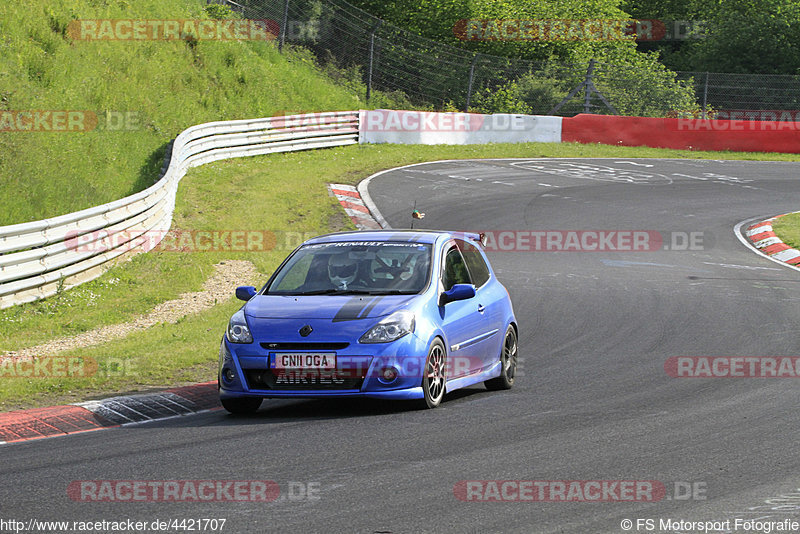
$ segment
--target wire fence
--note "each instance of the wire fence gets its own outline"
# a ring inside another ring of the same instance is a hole
[[[362,83],[367,100],[381,93],[422,108],[561,115],[570,116],[580,113],[592,113],[649,116],[686,116],[780,120],[800,120],[800,76],[682,72],[654,69],[644,72],[640,66],[612,64],[600,62],[580,63],[543,62],[482,54],[427,39],[385,22],[342,0],[206,0],[210,3],[224,3],[246,18],[275,20],[279,25],[278,48],[296,45],[312,51],[321,64],[337,67]]]
[[[800,121],[800,76],[787,75],[718,73],[700,72],[678,72],[678,78],[691,82],[700,108],[707,111],[712,116],[723,118],[734,118],[764,120]]]

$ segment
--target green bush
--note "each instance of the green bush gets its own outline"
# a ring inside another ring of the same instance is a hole
[[[592,78],[595,87],[621,115],[661,117],[671,115],[679,111],[695,111],[699,110],[691,83],[677,80],[675,74],[650,58],[633,57],[638,61],[618,64],[597,63]],[[483,88],[473,96],[470,110],[483,113],[519,113],[548,114],[574,89],[586,80],[586,68],[562,69],[560,63],[552,62],[535,71],[530,72],[508,82]],[[571,114],[583,112],[585,89],[581,90],[559,110],[559,114]],[[594,93],[591,98],[592,112],[607,114],[612,113]]]
[[[211,19],[227,20],[236,18],[240,18],[231,8],[229,5],[223,4],[209,4],[204,7],[205,12]]]

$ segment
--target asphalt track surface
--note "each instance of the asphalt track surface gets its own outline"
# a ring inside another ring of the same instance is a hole
[[[490,253],[495,271],[510,291],[520,326],[520,368],[516,386],[508,392],[488,392],[480,386],[452,393],[437,410],[417,411],[398,404],[358,401],[266,401],[255,417],[234,417],[219,411],[84,434],[6,445],[0,448],[0,518],[86,520],[226,518],[225,532],[463,532],[620,533],[623,519],[634,521],[632,532],[661,532],[659,520],[800,519],[800,457],[797,453],[799,381],[789,378],[672,378],[665,373],[664,362],[674,356],[792,356],[800,354],[800,273],[756,255],[739,242],[732,228],[744,220],[800,209],[800,164],[679,160],[535,160],[429,163],[386,173],[369,183],[369,194],[393,228],[409,227],[412,205],[427,215],[415,227],[463,230],[526,231],[657,231],[670,249],[672,236],[701,235],[692,250],[551,252],[507,251]],[[117,503],[72,502],[65,491],[72,480],[274,480],[285,495],[273,503]],[[656,502],[464,502],[454,496],[454,486],[465,480],[656,480],[665,485],[668,494]],[[289,482],[308,484],[319,490],[314,499],[288,499]],[[676,482],[682,495],[692,483],[699,491],[693,499],[673,499]],[[636,525],[636,519],[655,519],[655,529]]]

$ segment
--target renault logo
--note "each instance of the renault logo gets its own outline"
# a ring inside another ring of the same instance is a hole
[[[313,329],[310,325],[304,325],[299,331],[299,332],[302,337],[306,337],[312,333]]]

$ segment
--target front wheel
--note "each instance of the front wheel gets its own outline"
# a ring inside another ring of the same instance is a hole
[[[518,347],[516,331],[512,325],[509,325],[506,332],[500,359],[502,369],[500,376],[483,382],[488,390],[505,390],[509,389],[513,386],[516,372]]]
[[[424,396],[424,404],[420,407],[427,408],[436,408],[441,402],[445,392],[445,384],[446,380],[445,367],[446,354],[443,343],[437,338],[432,344],[427,357],[423,376],[422,385]]]
[[[257,411],[261,404],[263,399],[255,397],[244,397],[240,398],[224,398],[220,400],[223,408],[232,414],[251,414]]]

